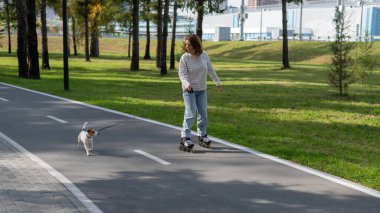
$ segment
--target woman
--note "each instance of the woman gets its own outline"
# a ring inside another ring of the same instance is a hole
[[[197,113],[198,111],[197,124],[197,128],[199,145],[209,148],[212,141],[207,136],[207,90],[206,92],[207,87],[206,83],[207,79],[207,74],[209,74],[211,78],[216,84],[217,91],[220,92],[222,88],[221,83],[216,73],[211,64],[208,54],[204,51],[203,51],[201,42],[198,36],[194,34],[186,36],[185,41],[185,52],[180,59],[179,68],[179,77],[182,83],[183,95],[184,103],[185,107],[184,118],[181,134],[181,139],[180,146],[188,148],[192,148],[194,144],[191,140],[191,129]]]

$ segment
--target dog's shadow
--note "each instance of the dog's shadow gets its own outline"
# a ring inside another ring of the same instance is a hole
[[[100,156],[101,155],[100,151],[91,150],[93,151],[90,152],[90,156]]]
[[[96,150],[91,150],[90,153],[89,157],[92,156],[97,156],[101,155],[100,151]],[[79,153],[80,152],[84,152],[82,153],[86,154],[86,152],[85,148],[81,146],[81,147],[78,148]]]

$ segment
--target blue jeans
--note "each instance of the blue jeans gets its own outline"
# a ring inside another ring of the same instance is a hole
[[[181,137],[186,137],[191,138],[191,129],[195,119],[196,115],[197,111],[198,112],[197,121],[197,128],[198,136],[203,136],[206,134],[207,124],[208,124],[207,119],[207,94],[206,90],[202,90],[204,91],[195,91],[192,93],[184,92],[183,95],[184,102],[185,108],[184,119],[181,133]]]

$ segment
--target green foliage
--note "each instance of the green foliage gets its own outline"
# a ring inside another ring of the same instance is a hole
[[[198,11],[200,8],[197,7],[204,7],[204,10],[205,14],[212,13],[220,13],[224,11],[224,10],[220,8],[220,4],[224,2],[224,0],[185,0],[185,4],[184,4],[186,8],[191,10]]]
[[[17,18],[15,1],[8,0],[8,13],[10,14],[7,14],[7,11],[5,1],[2,1],[4,5],[2,10],[0,10],[0,26],[5,26],[6,28],[6,23],[7,17],[9,17],[10,27],[16,27],[17,23]]]
[[[175,56],[177,62],[178,60],[179,62],[180,58],[185,51],[184,52],[185,45],[184,41],[181,41],[177,43],[175,49]]]
[[[341,11],[338,6],[336,7],[335,14],[333,21],[335,25],[336,35],[335,41],[331,43],[331,46],[330,46],[332,53],[331,61],[329,69],[329,80],[331,85],[338,89],[340,96],[348,96],[348,89],[349,85],[355,81],[355,80],[349,68],[353,63],[353,59],[350,55],[351,50],[355,47],[355,43],[347,41],[347,35],[346,37],[348,23],[346,23],[345,16],[345,11],[344,6]]]
[[[362,85],[364,84],[364,80],[370,76],[373,72],[376,65],[376,59],[374,55],[373,56],[372,48],[374,43],[373,41],[369,41],[369,35],[367,31],[366,34],[364,38],[365,40],[364,42],[360,42],[358,46],[359,46],[355,54],[354,61],[353,72],[356,79],[360,81]]]

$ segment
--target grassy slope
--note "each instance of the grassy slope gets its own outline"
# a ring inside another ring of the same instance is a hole
[[[281,50],[281,42],[264,43],[254,42],[205,42],[205,48],[212,57],[213,64],[223,82],[223,93],[217,94],[213,88],[213,84],[209,81],[209,133],[214,136],[327,172],[359,183],[380,190],[380,138],[379,134],[380,120],[380,85],[380,72],[377,70],[366,86],[352,85],[349,91],[351,96],[344,98],[335,97],[335,91],[327,83],[326,62],[328,58],[328,50],[327,43],[308,42],[290,42],[292,70],[280,70]],[[61,40],[57,38],[50,38],[51,63],[53,71],[41,71],[42,79],[38,81],[27,80],[17,78],[17,60],[14,55],[10,57],[5,52],[5,46],[0,53],[0,81],[11,83],[38,90],[154,119],[179,126],[182,122],[183,104],[181,98],[178,94],[180,86],[176,71],[170,71],[168,76],[162,77],[156,69],[154,61],[141,61],[141,72],[128,72],[130,62],[125,56],[127,39],[101,39],[101,57],[89,63],[84,62],[83,56],[70,58],[70,93],[62,91],[62,63],[60,51]],[[97,91],[95,96],[89,97],[87,91]],[[375,44],[375,54],[379,55],[379,45]],[[144,44],[142,40],[140,54],[143,55]]]

